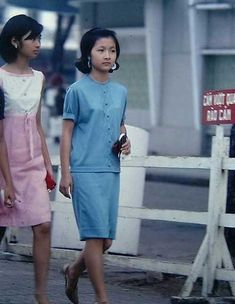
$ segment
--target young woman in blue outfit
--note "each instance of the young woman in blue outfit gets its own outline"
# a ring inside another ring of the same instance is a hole
[[[63,127],[61,143],[61,174],[60,191],[68,198],[71,192],[75,215],[79,230],[81,240],[85,241],[85,248],[75,262],[64,266],[64,272],[66,283],[66,294],[72,303],[78,303],[77,284],[80,275],[86,268],[94,289],[97,303],[109,303],[104,281],[103,266],[103,254],[111,245],[116,233],[119,193],[120,165],[120,159],[112,150],[113,145],[122,133],[126,133],[124,122],[127,97],[127,89],[120,84],[110,80],[109,74],[120,67],[117,62],[120,52],[120,48],[115,32],[106,29],[94,28],[85,33],[82,38],[80,46],[81,50],[81,57],[76,64],[77,69],[85,74],[83,78],[71,85],[66,94],[63,117]],[[130,142],[128,138],[121,148],[121,153],[126,155],[130,153]]]

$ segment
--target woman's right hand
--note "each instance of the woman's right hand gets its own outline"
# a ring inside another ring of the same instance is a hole
[[[9,208],[15,207],[14,206],[16,197],[15,199],[15,196],[14,189],[13,185],[6,185],[5,189],[4,190],[4,205]]]
[[[65,197],[70,198],[71,198],[72,184],[72,178],[70,172],[69,174],[63,175],[62,175],[60,183],[59,190]]]

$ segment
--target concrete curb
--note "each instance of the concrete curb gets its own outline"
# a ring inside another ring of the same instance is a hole
[[[184,298],[178,297],[172,297],[171,300],[171,304],[230,304],[235,304],[235,297],[210,297],[206,298],[202,297],[188,297]]]

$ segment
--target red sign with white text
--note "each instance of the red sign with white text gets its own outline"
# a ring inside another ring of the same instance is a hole
[[[216,90],[206,91],[203,96],[202,119],[202,123],[205,124],[215,125],[220,124],[235,124],[235,89],[226,89],[224,90]]]

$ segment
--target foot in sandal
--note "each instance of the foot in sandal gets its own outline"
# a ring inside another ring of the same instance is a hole
[[[65,293],[69,300],[74,304],[79,304],[78,295],[78,290],[77,285],[78,279],[71,278],[69,270],[69,264],[65,264],[63,268],[63,272],[65,281]]]

